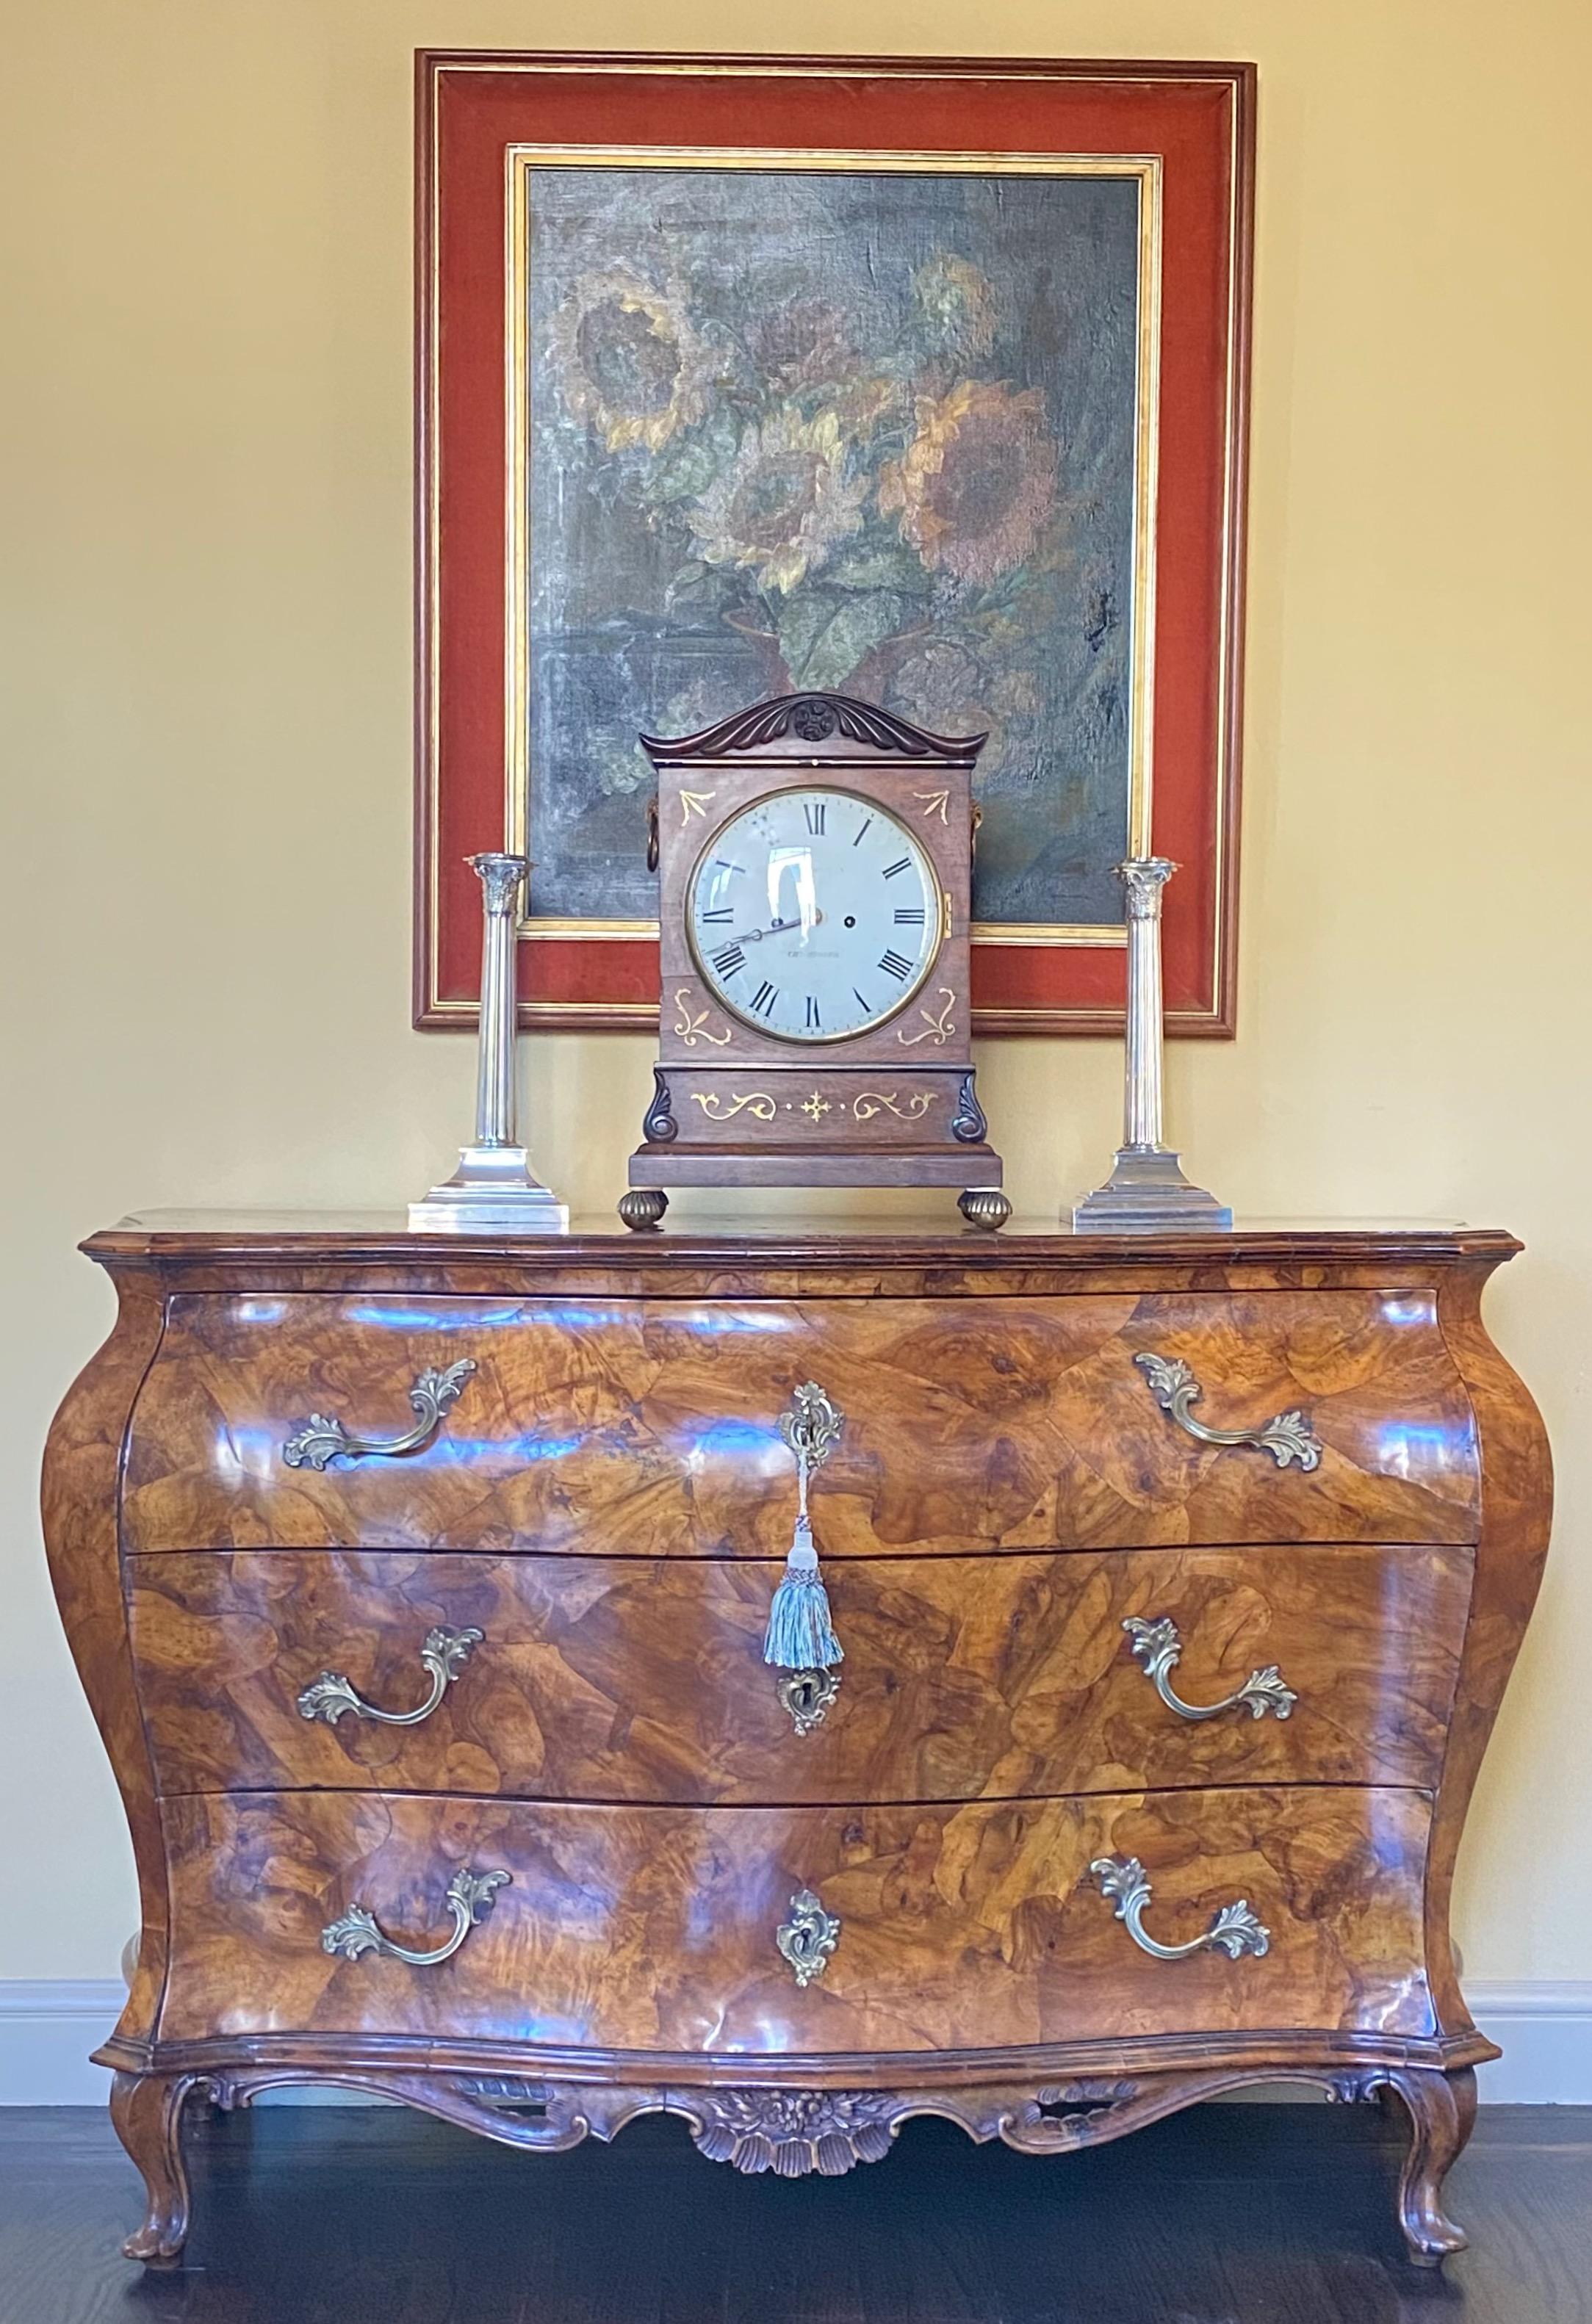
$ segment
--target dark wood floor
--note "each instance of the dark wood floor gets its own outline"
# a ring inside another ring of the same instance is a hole
[[[970,2144],[949,2125],[912,2122],[892,2157],[838,2181],[747,2180],[697,2157],[681,2126],[656,2117],[564,2156],[518,2156],[413,2115],[377,2108],[274,2107],[248,2116],[192,2116],[197,2221],[186,2266],[177,2274],[144,2273],[116,2255],[137,2211],[137,2185],[104,2119],[91,2109],[0,2110],[0,2324],[1587,2324],[1592,2318],[1592,2109],[1484,2109],[1474,2144],[1451,2177],[1452,2208],[1474,2243],[1439,2276],[1404,2264],[1389,2199],[1398,2145],[1373,2109],[1232,2106],[1199,2109],[1095,2153],[1044,2162]]]

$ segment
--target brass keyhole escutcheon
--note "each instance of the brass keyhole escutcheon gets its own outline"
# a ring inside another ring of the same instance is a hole
[[[805,1669],[780,1674],[775,1692],[791,1719],[795,1733],[803,1737],[822,1724],[838,1694],[840,1683],[840,1674],[830,1670]]]

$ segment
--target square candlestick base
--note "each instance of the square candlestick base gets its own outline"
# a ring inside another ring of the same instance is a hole
[[[483,1232],[518,1234],[563,1233],[568,1230],[569,1209],[535,1178],[523,1147],[470,1147],[461,1149],[459,1167],[452,1177],[408,1207],[411,1231],[462,1234]]]
[[[1177,1152],[1160,1147],[1125,1147],[1118,1150],[1109,1180],[1073,1207],[1071,1222],[1076,1232],[1149,1233],[1192,1229],[1227,1232],[1233,1226],[1233,1212],[1185,1178]]]

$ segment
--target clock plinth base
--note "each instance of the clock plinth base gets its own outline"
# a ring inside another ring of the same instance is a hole
[[[989,1192],[998,1189],[1002,1176],[1001,1158],[987,1146],[960,1150],[907,1152],[900,1150],[817,1154],[793,1148],[726,1146],[638,1149],[630,1158],[628,1176],[631,1190],[751,1187],[788,1188],[943,1187]],[[627,1225],[639,1223],[622,1211]]]
[[[1133,1233],[1196,1229],[1222,1232],[1232,1231],[1234,1214],[1210,1194],[1192,1185],[1183,1174],[1179,1155],[1167,1148],[1120,1148],[1109,1180],[1074,1206],[1071,1216],[1074,1229],[1078,1232]]]
[[[628,1187],[618,1212],[627,1227],[643,1231],[660,1223],[669,1191],[688,1188],[944,1188],[957,1191],[968,1223],[995,1228],[1011,1213],[1001,1189],[1004,1164],[987,1139],[970,1068],[961,1063],[882,1072],[875,1065],[761,1064],[750,1070],[692,1060],[653,1067],[653,1093],[643,1122],[643,1142],[629,1158]]]

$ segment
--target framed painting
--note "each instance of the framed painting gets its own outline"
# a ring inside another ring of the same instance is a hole
[[[1233,1031],[1241,603],[1254,86],[1250,66],[426,52],[418,59],[418,702],[416,1023],[473,1024],[479,949],[477,884],[462,859],[500,846],[533,860],[517,953],[522,1022],[645,1028],[659,1010],[655,881],[647,869],[649,770],[637,734],[691,733],[762,697],[807,689],[851,693],[941,734],[985,733],[974,903],[974,1025],[985,1032],[1109,1032],[1122,1024],[1126,936],[1114,865],[1128,853],[1172,856],[1164,936],[1170,1032]]]

